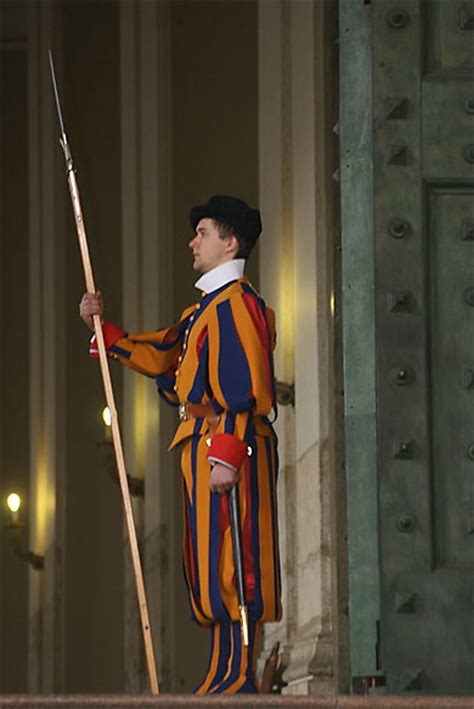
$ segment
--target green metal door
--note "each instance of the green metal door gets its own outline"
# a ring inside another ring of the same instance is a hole
[[[374,575],[379,586],[370,602],[373,611],[372,624],[379,628],[372,656],[357,621],[361,611],[351,602],[351,656],[358,676],[358,647],[368,658],[362,673],[383,676],[389,693],[474,694],[474,593],[474,159],[474,3],[460,0],[403,1],[373,0],[364,6],[362,22],[370,29],[371,43],[370,65],[371,155],[372,180],[367,197],[372,209],[374,358],[375,468],[369,482],[375,490],[376,508],[368,511],[376,520],[373,529],[378,538],[378,552],[372,556]],[[360,475],[355,448],[348,450],[347,472],[349,493]],[[361,537],[349,498],[349,549]],[[350,567],[351,593],[360,594],[359,569]],[[348,182],[343,180],[343,215],[351,201]],[[351,359],[346,356],[346,380],[351,379]],[[347,232],[346,241],[368,237]],[[343,138],[351,148],[350,129]],[[351,98],[341,93],[341,103]],[[343,1],[341,31],[345,20]]]

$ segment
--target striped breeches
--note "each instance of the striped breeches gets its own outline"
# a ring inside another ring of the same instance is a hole
[[[199,695],[210,694],[250,694],[257,693],[258,689],[255,674],[255,667],[258,654],[261,634],[261,623],[250,622],[249,627],[249,648],[242,646],[240,626],[238,622],[227,622],[225,623],[217,623],[211,626],[211,640],[209,664],[205,678],[194,692]]]
[[[184,569],[193,618],[201,625],[238,621],[239,617],[227,496],[209,492],[210,465],[206,457],[207,450],[206,437],[198,435],[186,439],[183,445],[181,462],[184,481],[183,487],[184,507]],[[279,559],[276,488],[278,464],[276,439],[274,435],[256,435],[250,426],[244,436],[252,451],[240,471],[239,488],[241,512],[245,586],[250,620],[273,622],[281,618],[281,583]]]

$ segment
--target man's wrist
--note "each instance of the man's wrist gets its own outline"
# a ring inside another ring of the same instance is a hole
[[[207,456],[208,460],[213,459],[218,460],[232,467],[234,470],[239,471],[243,464],[247,456],[247,444],[236,436],[228,433],[217,433],[212,439],[210,447]]]
[[[105,346],[108,351],[116,342],[126,336],[128,334],[123,329],[118,327],[109,321],[103,321],[102,326],[102,330]],[[89,352],[90,356],[94,359],[98,357],[98,351],[95,331],[90,341]]]
[[[233,471],[236,475],[239,471],[233,465],[229,463],[224,460],[211,456],[207,458],[211,464],[212,469],[217,463],[218,463]]]

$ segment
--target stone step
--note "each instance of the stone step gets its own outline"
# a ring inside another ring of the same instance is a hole
[[[191,709],[206,707],[228,709],[232,708],[273,709],[279,707],[283,709],[412,709],[474,709],[474,697],[378,696],[300,697],[274,695],[217,696],[198,697],[194,695],[169,695],[163,694],[158,696],[136,695],[88,695],[84,694],[64,695],[16,695],[0,695],[0,709],[20,708],[27,709],[135,709],[153,707],[160,709],[176,709],[180,707]]]

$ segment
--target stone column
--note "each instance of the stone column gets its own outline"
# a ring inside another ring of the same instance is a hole
[[[170,113],[169,7],[167,3],[144,2],[121,3],[121,120],[123,255],[123,323],[129,332],[152,330],[173,321],[170,209]],[[142,557],[161,691],[170,691],[176,673],[174,644],[175,583],[180,581],[172,572],[172,561],[180,551],[176,548],[175,521],[178,491],[170,459],[165,457],[175,417],[162,406],[153,381],[125,371],[124,379],[123,418],[124,440],[130,474],[145,480],[145,500],[135,498],[134,509],[141,538]],[[127,691],[145,691],[148,685],[141,630],[138,619],[135,585],[127,539],[123,541],[126,562],[125,609],[125,687]]]
[[[278,344],[275,356],[275,369],[278,380],[293,384],[295,380],[294,279],[293,197],[291,159],[291,70],[288,25],[290,18],[290,4],[280,2],[259,2],[259,163],[260,167],[259,202],[265,231],[260,242],[260,289],[268,304],[275,309]],[[295,471],[295,415],[293,407],[281,407],[276,425],[279,441],[280,468],[278,490],[281,560],[282,565],[284,618],[280,624],[266,625],[262,659],[267,656],[275,642],[279,641],[284,651],[284,664],[288,663],[288,652],[294,613],[292,607],[295,597],[292,586],[295,571],[294,564],[295,556],[294,539],[290,534],[290,526],[294,516],[294,498],[292,487]]]
[[[59,179],[65,171],[61,167],[57,131],[51,94],[47,49],[53,45],[55,18],[55,6],[50,3],[29,3],[28,8],[29,95],[28,100],[29,134],[29,188],[30,298],[30,496],[29,504],[30,549],[45,557],[44,571],[29,570],[29,658],[28,662],[29,690],[33,692],[53,692],[62,690],[63,675],[62,620],[62,592],[64,536],[63,501],[64,449],[64,390],[63,367],[58,366],[64,352],[64,318],[60,304],[64,291],[64,250],[61,242],[63,215],[58,199]]]
[[[339,366],[334,356],[336,300],[334,278],[334,184],[330,175],[336,168],[331,129],[330,95],[336,73],[327,60],[328,33],[333,27],[330,4],[303,0],[297,3],[261,2],[259,23],[260,119],[260,200],[267,239],[261,239],[261,280],[263,296],[276,308],[279,342],[276,358],[276,377],[295,386],[295,409],[281,408],[277,428],[281,444],[281,461],[279,491],[285,617],[281,625],[266,628],[265,655],[276,639],[283,643],[285,694],[332,693],[335,689],[334,667],[338,643],[334,627],[336,611],[332,598],[337,589],[337,572],[333,563],[337,550],[334,520],[333,490],[337,464],[335,383]]]

